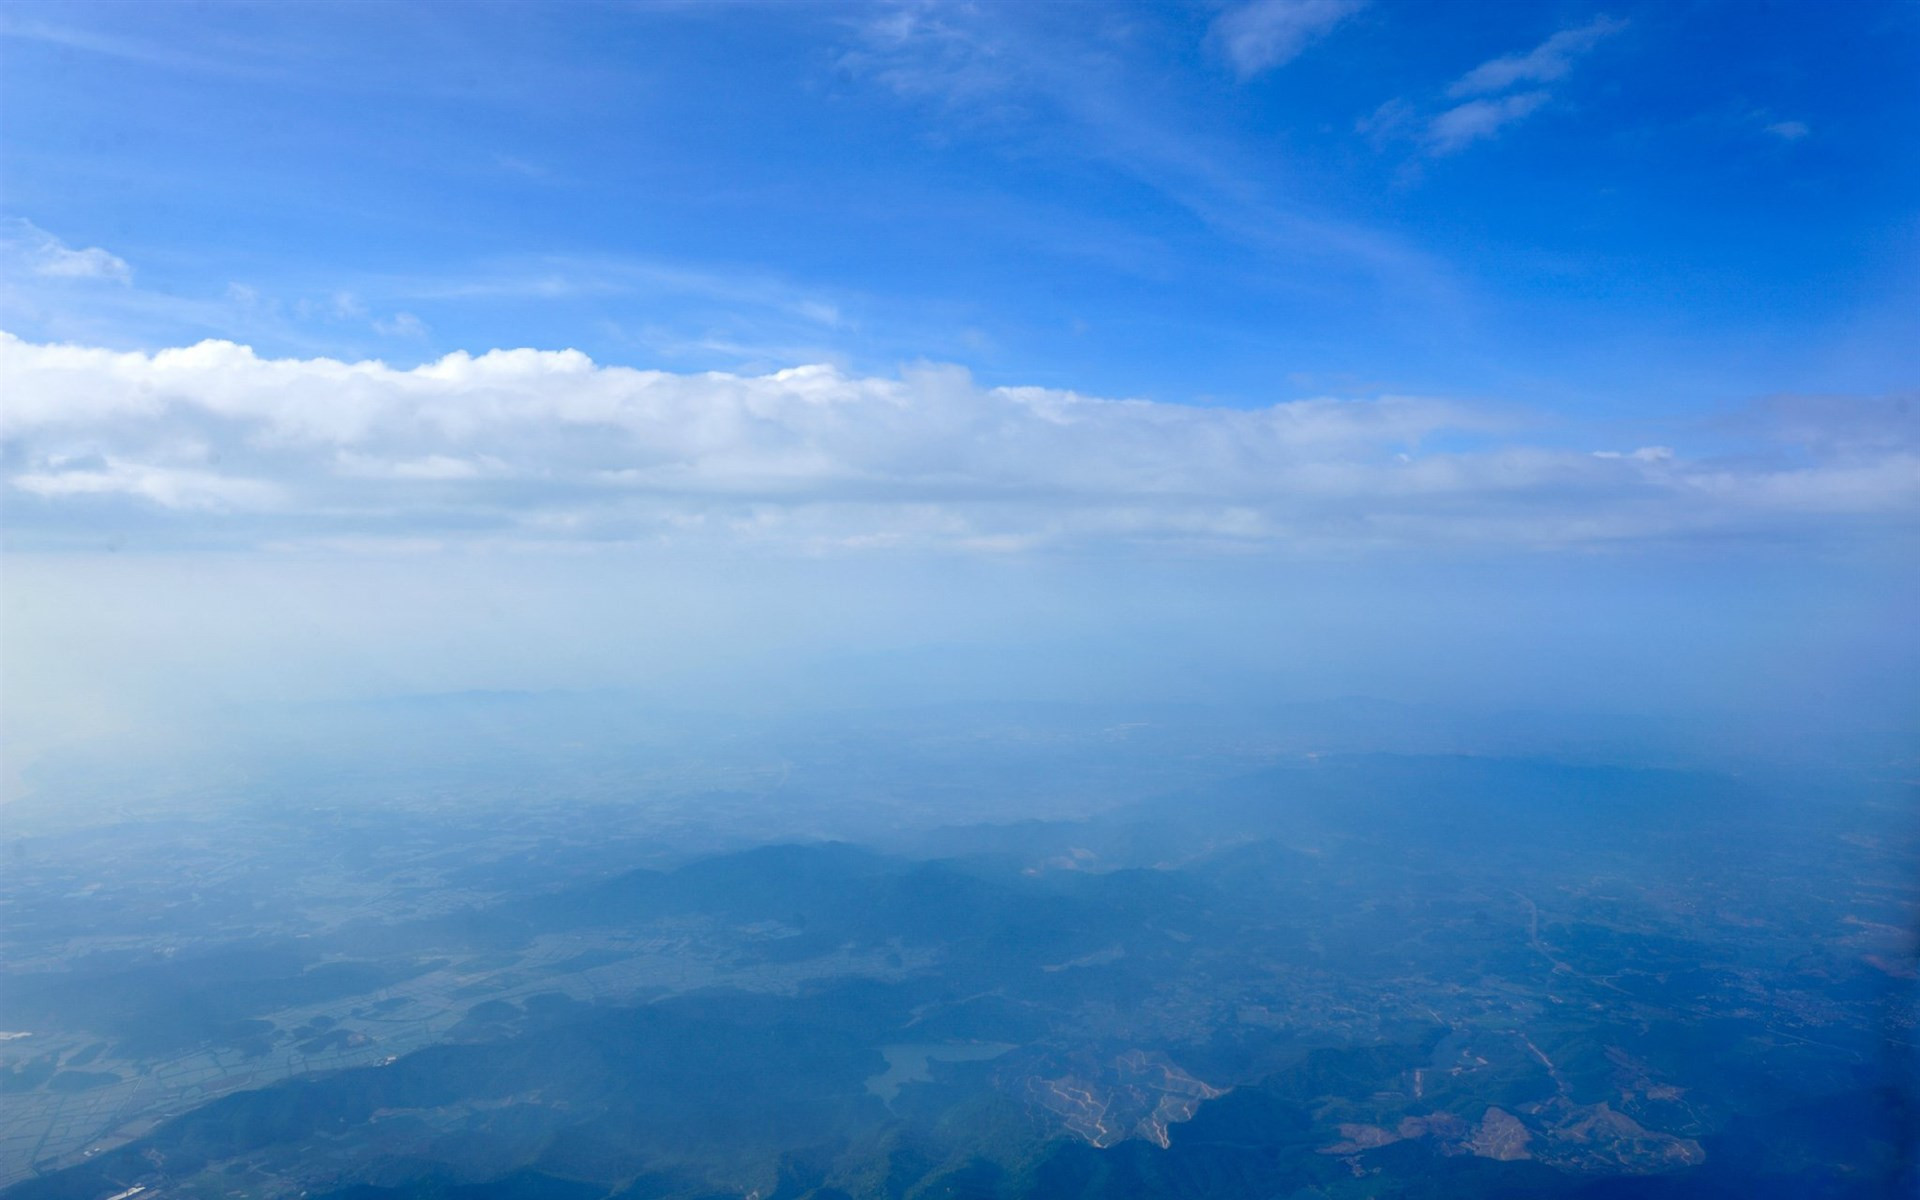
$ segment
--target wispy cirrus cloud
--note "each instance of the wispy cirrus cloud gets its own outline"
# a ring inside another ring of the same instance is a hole
[[[73,247],[55,235],[23,218],[10,218],[0,222],[0,268],[11,274],[22,274],[47,279],[104,281],[124,285],[132,283],[132,269],[125,260],[100,247]]]
[[[1571,71],[1576,59],[1606,39],[1626,28],[1626,22],[1602,15],[1583,25],[1559,31],[1529,51],[1501,56],[1481,64],[1458,79],[1448,89],[1448,95],[1455,98],[1495,93],[1517,85],[1539,85],[1558,81]]]
[[[1270,159],[1217,136],[1167,107],[1145,100],[1141,64],[1128,57],[1126,36],[1019,19],[1019,8],[918,1],[891,6],[854,27],[854,47],[841,56],[841,67],[885,86],[896,95],[1002,131],[1031,131],[1051,149],[1070,144],[1077,155],[1147,185],[1229,240],[1273,259],[1363,273],[1403,295],[1451,312],[1456,283],[1438,261],[1391,232],[1315,210],[1287,198],[1284,180]],[[1315,5],[1309,7],[1324,18],[1335,10]],[[1341,3],[1340,17],[1360,7]]]
[[[1214,20],[1209,35],[1243,80],[1292,61],[1311,44],[1365,6],[1367,0],[1253,0],[1229,9]]]
[[[212,336],[250,341],[310,355],[419,352],[434,342],[436,324],[422,313],[460,315],[536,302],[548,307],[570,305],[574,318],[619,342],[732,368],[839,358],[840,349],[822,340],[856,328],[864,297],[792,283],[770,272],[613,255],[526,254],[454,263],[432,272],[370,274],[342,269],[335,281],[316,286],[315,280],[232,280],[211,292],[142,284],[129,261],[102,247],[78,247],[23,217],[0,217],[0,326],[34,339],[102,344],[161,345]]]
[[[1549,95],[1543,91],[1532,91],[1491,99],[1478,99],[1455,106],[1435,116],[1427,127],[1428,146],[1434,154],[1450,154],[1474,142],[1494,137],[1505,127],[1528,116],[1548,101]]]
[[[542,255],[481,263],[455,274],[439,276],[391,277],[379,281],[383,292],[401,300],[451,301],[543,299],[635,295],[685,298],[720,303],[736,310],[775,313],[815,326],[836,327],[845,321],[839,299],[789,283],[763,272],[709,270],[674,263],[613,256]]]
[[[100,246],[79,247],[23,217],[0,218],[0,326],[24,329],[43,339],[155,344],[214,333],[224,336],[252,338],[317,354],[374,334],[384,339],[420,340],[429,330],[419,318],[403,311],[380,317],[357,291],[342,287],[282,294],[250,282],[230,281],[217,292],[197,294],[174,286],[144,284],[126,258]]]
[[[1453,545],[1533,549],[1635,544],[1673,538],[1909,534],[1920,505],[1920,429],[1899,401],[1809,402],[1755,411],[1739,454],[1654,446],[1575,446],[1529,439],[1515,413],[1416,396],[1288,401],[1254,409],[1201,408],[1022,387],[981,387],[959,368],[929,366],[882,378],[817,365],[759,375],[674,373],[598,365],[581,353],[517,350],[453,355],[406,371],[368,360],[268,359],[224,341],[146,354],[0,340],[0,370],[12,385],[0,427],[12,540],[52,540],[131,506],[164,517],[181,539],[272,543],[361,537],[559,543],[744,543],[809,552],[921,547],[1000,552],[1118,541],[1251,549],[1356,551]]]
[[[1545,107],[1553,97],[1549,87],[1569,75],[1577,59],[1627,27],[1625,22],[1603,15],[1579,26],[1559,31],[1530,50],[1489,59],[1458,78],[1446,90],[1447,97],[1458,102],[1435,114],[1426,125],[1425,142],[1428,152],[1436,156],[1450,155],[1476,142],[1490,139]]]
[[[9,14],[0,17],[0,39],[39,43],[67,50],[100,55],[146,65],[193,71],[231,71],[232,61],[183,53],[176,49],[136,38],[120,36],[94,29],[72,26]]]
[[[429,330],[425,323],[415,315],[403,311],[394,314],[391,318],[373,320],[372,325],[375,331],[385,336],[413,339],[423,339],[428,336]]]

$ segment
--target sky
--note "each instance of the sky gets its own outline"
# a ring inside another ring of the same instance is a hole
[[[195,707],[474,688],[630,688],[724,704],[775,690],[801,704],[821,679],[881,678],[866,695],[1348,695],[1694,713],[1767,706],[1777,722],[1912,722],[1920,428],[1920,8],[1911,3],[1436,4],[1351,0],[1152,4],[8,4],[0,15],[0,612],[6,675],[0,719],[28,755]]]

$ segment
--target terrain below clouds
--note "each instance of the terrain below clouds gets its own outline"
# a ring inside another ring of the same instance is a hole
[[[687,851],[618,809],[546,807],[430,812],[302,805],[80,830],[16,841],[9,876],[0,1149],[14,1197],[245,1194],[353,1197],[1106,1195],[1883,1196],[1910,1170],[1916,848],[1910,794],[1880,785],[1781,786],[1722,776],[1492,759],[1346,756],[1215,780],[1092,815],[896,834],[885,849],[822,841]]]

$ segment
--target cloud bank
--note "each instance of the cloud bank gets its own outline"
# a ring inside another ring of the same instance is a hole
[[[1717,435],[1713,452],[1665,447],[1549,444],[1520,434],[1540,425],[1522,415],[1430,398],[1310,399],[1245,410],[1099,398],[1040,388],[980,386],[958,367],[918,366],[889,379],[810,365],[763,375],[683,374],[600,365],[576,351],[499,350],[400,369],[375,361],[261,358],[247,347],[219,340],[148,354],[0,338],[0,470],[4,470],[8,539],[16,545],[91,544],[108,531],[136,528],[150,544],[678,543],[748,543],[809,552],[912,546],[1000,552],[1117,541],[1251,549],[1337,550],[1438,545],[1569,548],[1695,537],[1909,536],[1920,505],[1920,418],[1906,400],[1790,401],[1756,409]]]

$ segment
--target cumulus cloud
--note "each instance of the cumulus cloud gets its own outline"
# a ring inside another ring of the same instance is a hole
[[[1254,0],[1225,11],[1212,25],[1211,33],[1241,78],[1247,78],[1291,61],[1311,43],[1364,6],[1367,0]]]
[[[12,218],[0,223],[0,259],[10,271],[44,278],[75,280],[100,280],[124,285],[132,282],[132,270],[124,260],[100,247],[73,248],[55,235],[22,218]]]
[[[804,550],[934,546],[1000,551],[1121,539],[1248,547],[1427,546],[1444,543],[1558,546],[1853,522],[1896,524],[1920,510],[1920,460],[1911,428],[1863,401],[1842,413],[1851,432],[1820,441],[1818,410],[1795,405],[1756,415],[1772,453],[1697,457],[1668,447],[1568,449],[1515,438],[1512,416],[1430,398],[1310,399],[1241,410],[1095,398],[1056,389],[979,386],[960,368],[925,366],[888,379],[811,365],[762,375],[684,374],[599,365],[574,350],[459,353],[410,369],[325,359],[263,359],[244,346],[215,341],[150,354],[32,343],[0,335],[0,372],[11,385],[0,419],[12,537],[71,530],[128,504],[166,513],[192,534],[271,542],[376,537],[562,542],[739,540]]]

